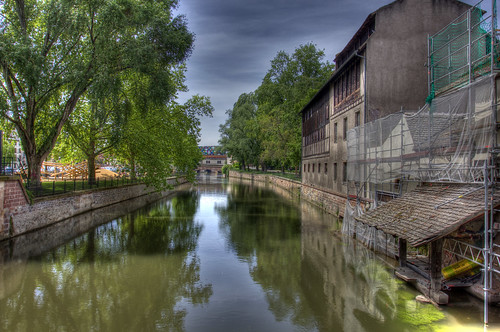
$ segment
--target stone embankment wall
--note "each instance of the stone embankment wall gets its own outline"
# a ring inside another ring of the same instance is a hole
[[[4,178],[0,180],[0,217],[2,222],[0,225],[0,241],[12,237],[45,227],[80,214],[134,198],[149,195],[152,202],[156,200],[173,192],[174,191],[156,192],[151,188],[148,188],[142,184],[130,185],[113,188],[106,188],[77,192],[37,199],[31,205],[20,180],[13,178]],[[172,185],[179,184],[175,178],[171,178],[167,182]]]
[[[343,216],[345,208],[346,197],[322,190],[311,186],[305,185],[300,182],[272,175],[272,173],[268,174],[262,174],[242,173],[234,171],[230,171],[228,175],[232,178],[238,178],[242,180],[247,180],[263,182],[272,184],[298,194],[302,198],[318,206],[328,212],[336,216]]]
[[[346,197],[341,195],[335,194],[310,186],[306,185],[302,185],[301,193],[301,197],[306,200],[311,202],[320,207],[326,211],[336,216],[343,216],[345,211]]]

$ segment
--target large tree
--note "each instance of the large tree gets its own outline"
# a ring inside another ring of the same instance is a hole
[[[126,99],[124,100],[110,96],[110,98],[98,99],[92,97],[79,105],[65,127],[65,131],[68,133],[74,144],[82,153],[87,161],[88,177],[89,184],[94,184],[96,177],[95,171],[96,167],[96,158],[100,155],[109,151],[114,148],[122,137],[126,122],[128,113],[129,104]]]
[[[139,174],[143,182],[158,189],[169,188],[165,180],[176,171],[189,180],[194,180],[194,170],[198,165],[202,158],[198,145],[198,141],[201,128],[199,116],[212,116],[213,108],[208,97],[195,95],[183,105],[173,102],[166,105],[151,106],[146,110],[136,105],[132,105],[132,111],[118,148],[114,153],[128,163],[132,178]]]
[[[301,159],[301,118],[299,112],[314,95],[330,76],[334,67],[328,62],[323,62],[324,54],[323,50],[318,50],[313,43],[299,46],[291,56],[283,51],[279,52],[271,62],[271,67],[265,76],[261,85],[256,92],[258,108],[257,116],[262,130],[263,146],[263,159],[272,160],[283,169],[289,166],[298,167]]]
[[[83,95],[92,87],[97,91],[119,84],[123,72],[139,72],[148,83],[144,96],[157,103],[166,102],[175,94],[175,68],[184,62],[190,53],[194,37],[188,30],[183,17],[174,17],[171,10],[177,6],[177,0],[152,1],[130,0],[6,0],[0,7],[0,64],[1,70],[0,103],[0,115],[14,124],[27,157],[29,176],[32,181],[39,181],[41,164],[53,148],[60,133]]]
[[[257,106],[254,93],[247,94],[245,93],[239,96],[238,101],[234,104],[233,109],[226,111],[228,118],[224,124],[220,125],[219,130],[221,137],[219,141],[223,150],[229,152],[227,153],[240,162],[243,169],[250,164],[258,166],[260,162],[261,149],[260,130],[257,120]]]

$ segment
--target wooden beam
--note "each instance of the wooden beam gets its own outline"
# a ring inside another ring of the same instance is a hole
[[[441,271],[442,267],[442,257],[443,243],[443,239],[439,239],[430,243],[430,272],[431,290],[438,293],[441,289],[442,277]]]
[[[399,262],[399,266],[401,267],[405,267],[407,264],[407,241],[404,239],[403,238],[399,238],[398,241],[398,248]]]

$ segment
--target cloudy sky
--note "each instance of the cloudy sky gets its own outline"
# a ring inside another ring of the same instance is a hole
[[[324,50],[328,61],[333,62],[335,54],[341,51],[369,14],[384,5],[389,4],[393,0],[180,0],[180,6],[177,12],[187,17],[189,28],[196,36],[194,51],[188,62],[187,81],[189,92],[180,95],[180,102],[185,102],[193,93],[210,97],[215,110],[213,118],[202,119],[202,130],[201,145],[217,145],[219,138],[218,126],[226,121],[226,110],[231,109],[239,95],[256,90],[270,66],[270,62],[281,49],[290,54],[300,45],[312,42],[320,49]],[[465,0],[466,3],[475,4],[476,0]]]

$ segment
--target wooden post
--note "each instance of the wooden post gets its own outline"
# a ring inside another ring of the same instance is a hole
[[[430,272],[431,292],[439,292],[441,289],[442,276],[441,272],[442,266],[442,257],[443,239],[439,239],[430,243]]]
[[[407,242],[405,239],[401,238],[398,239],[398,244],[399,262],[399,266],[402,267],[406,267],[407,263]]]

